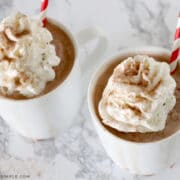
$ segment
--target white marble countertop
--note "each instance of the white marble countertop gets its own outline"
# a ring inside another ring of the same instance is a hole
[[[78,115],[74,120],[74,124],[63,134],[54,140],[38,142],[30,142],[20,136],[14,132],[5,124],[3,120],[0,120],[0,179],[3,179],[3,174],[14,175],[18,174],[20,179],[65,180],[161,180],[180,180],[180,163],[176,165],[172,168],[154,176],[144,177],[131,175],[127,172],[121,170],[109,159],[100,143],[91,121],[87,106],[86,97],[86,90],[90,76],[95,68],[93,64],[91,65],[84,60],[88,56],[89,50],[88,46],[82,49],[82,73],[84,73],[82,81],[83,83],[83,102]],[[50,0],[48,15],[52,17],[56,18],[67,26],[75,33],[88,26],[98,26],[104,30],[110,41],[110,47],[105,56],[109,55],[124,47],[150,45],[156,45],[171,48],[176,23],[176,17],[178,13],[179,3],[177,0],[86,0]],[[14,10],[19,10],[32,15],[39,12],[40,1],[34,0],[29,1],[25,0],[0,0],[0,18]],[[4,177],[4,179],[18,179],[15,177]],[[103,59],[96,59],[97,64],[101,63]]]

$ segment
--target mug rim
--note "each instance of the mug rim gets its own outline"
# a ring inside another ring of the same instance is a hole
[[[78,44],[76,39],[74,35],[71,32],[67,26],[66,26],[56,19],[53,18],[48,16],[47,19],[48,20],[49,20],[56,25],[62,29],[67,35],[71,41],[73,45],[75,53],[74,62],[72,67],[70,71],[63,81],[56,87],[47,93],[42,95],[38,95],[34,97],[30,98],[17,99],[9,98],[4,96],[0,96],[1,98],[0,100],[3,101],[19,103],[29,102],[36,101],[40,99],[46,98],[51,95],[51,94],[56,92],[60,90],[63,86],[65,86],[67,82],[70,78],[75,70],[75,69],[77,65],[77,60],[79,56]]]
[[[125,139],[122,138],[115,135],[106,129],[102,124],[96,114],[94,109],[93,96],[93,91],[96,83],[102,73],[103,69],[112,63],[114,60],[120,56],[122,56],[131,53],[139,53],[143,52],[146,53],[165,54],[170,55],[170,50],[167,49],[162,47],[154,46],[138,46],[140,47],[136,47],[124,48],[120,50],[113,55],[110,56],[106,58],[105,62],[100,65],[93,74],[90,80],[89,86],[88,87],[87,98],[89,111],[91,115],[92,120],[95,126],[96,126],[95,123],[99,126],[97,127],[100,128],[107,134],[113,138],[117,139],[115,140],[120,140],[127,143],[131,144],[142,145],[146,145],[164,142],[165,141],[167,141],[180,133],[180,131],[179,130],[172,134],[166,137],[155,141],[141,142],[137,142]]]

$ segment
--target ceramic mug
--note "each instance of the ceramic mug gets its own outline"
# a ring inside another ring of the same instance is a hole
[[[56,88],[47,94],[41,96],[36,98],[30,99],[20,100],[16,100],[5,98],[0,98],[0,114],[4,120],[8,123],[10,127],[25,137],[30,138],[35,140],[46,139],[51,138],[62,132],[71,124],[73,119],[78,111],[81,100],[81,80],[79,64],[79,48],[88,42],[94,39],[98,39],[97,47],[98,51],[94,49],[94,53],[98,56],[103,53],[107,45],[107,40],[105,36],[96,28],[88,28],[81,31],[77,34],[77,37],[73,36],[71,32],[63,25],[57,21],[50,18],[47,19],[51,21],[60,27],[68,35],[72,42],[74,46],[75,52],[75,62],[71,71],[66,79]]]
[[[112,57],[108,58],[108,62],[101,66],[98,70],[93,76],[90,83],[88,91],[88,102],[89,110],[91,114],[92,118],[94,124],[100,139],[107,153],[115,163],[121,167],[121,168],[129,170],[131,173],[145,175],[151,175],[157,173],[163,169],[170,168],[179,160],[180,156],[179,149],[180,151],[180,130],[170,136],[161,140],[153,142],[145,142],[147,143],[138,142],[138,143],[126,140],[114,135],[103,126],[96,114],[94,105],[93,104],[93,95],[94,89],[98,79],[103,72],[106,67],[119,57],[127,56],[130,54],[142,54],[142,53],[151,55],[164,55],[169,57],[170,53],[169,51],[163,48],[157,47],[144,47],[142,48],[134,48],[126,49],[121,51],[116,55]]]

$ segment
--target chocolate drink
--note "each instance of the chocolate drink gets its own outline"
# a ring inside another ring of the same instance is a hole
[[[140,132],[131,133],[127,133],[118,131],[108,126],[104,125],[104,123],[102,123],[102,119],[99,114],[98,107],[99,102],[102,96],[102,94],[109,78],[112,74],[115,67],[123,60],[131,56],[133,56],[136,54],[129,54],[128,56],[122,57],[117,59],[110,65],[106,68],[105,68],[103,73],[100,76],[97,82],[93,93],[94,95],[94,108],[97,116],[101,122],[104,127],[113,134],[119,137],[130,141],[139,142],[148,142],[160,140],[169,136],[173,134],[179,130],[180,128],[180,82],[178,78],[180,77],[180,67],[178,67],[176,72],[173,76],[176,81],[177,85],[175,95],[176,93],[176,104],[173,110],[169,113],[165,129],[161,131],[157,132],[139,133]],[[169,59],[169,57],[161,56],[154,56],[150,54],[149,56],[153,57],[154,58],[159,61],[166,61],[166,63]]]
[[[44,95],[51,91],[61,84],[67,77],[71,70],[73,66],[75,57],[75,51],[74,46],[71,40],[67,34],[58,26],[49,20],[47,23],[46,27],[51,33],[53,37],[53,39],[52,43],[55,47],[56,51],[56,55],[60,57],[61,61],[59,65],[54,67],[55,73],[56,75],[54,80],[47,83],[45,89],[37,96],[32,97],[32,98]],[[14,93],[8,96],[9,95],[5,96],[12,99],[28,99],[28,97],[26,97],[18,93],[14,92]]]
[[[48,21],[47,25],[47,29],[52,33],[53,38],[52,45],[53,43],[56,49],[56,53],[61,59],[61,61],[59,65],[55,67],[54,68],[56,75],[55,79],[52,81],[47,83],[45,90],[41,93],[41,95],[45,94],[49,92],[55,88],[66,79],[66,78],[70,72],[73,66],[75,57],[75,51],[74,46],[67,34],[58,26],[49,21]]]

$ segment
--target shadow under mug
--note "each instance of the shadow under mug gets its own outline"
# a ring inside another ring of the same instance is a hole
[[[94,104],[94,92],[96,84],[99,78],[107,67],[111,64],[119,57],[128,57],[131,53],[131,56],[140,54],[157,55],[170,56],[170,52],[166,49],[158,47],[140,47],[138,48],[128,48],[120,51],[112,57],[108,58],[105,64],[98,68],[97,72],[93,75],[89,85],[88,94],[88,104],[90,113],[94,124],[100,139],[107,153],[116,164],[121,168],[126,169],[130,172],[134,174],[145,175],[153,175],[164,169],[172,167],[180,158],[180,152],[179,154],[180,146],[180,131],[178,131],[164,139],[153,142],[135,142],[126,140],[119,137],[113,134],[103,126],[99,119],[99,117],[97,116]]]
[[[97,39],[98,41],[97,45],[93,52],[93,53],[97,58],[104,53],[107,46],[107,40],[101,31],[94,27],[85,29],[79,32],[75,38],[68,29],[63,25],[54,19],[48,18],[48,20],[52,22],[61,28],[68,35],[72,42],[74,46],[75,52],[75,57],[74,64],[70,72],[65,80],[56,88],[50,92],[46,94],[36,98],[21,100],[16,100],[5,98],[0,98],[0,114],[10,127],[16,131],[23,136],[34,140],[38,140],[52,138],[61,133],[70,126],[73,120],[79,109],[81,101],[81,81],[79,57],[79,48],[81,47],[93,39]]]

